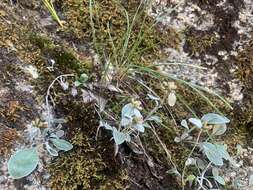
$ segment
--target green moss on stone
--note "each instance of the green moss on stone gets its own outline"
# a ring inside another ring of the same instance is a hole
[[[216,44],[218,40],[215,34],[202,34],[194,36],[191,35],[187,36],[186,41],[190,49],[191,54],[194,55],[198,55],[206,52],[208,48],[210,48],[215,44]]]

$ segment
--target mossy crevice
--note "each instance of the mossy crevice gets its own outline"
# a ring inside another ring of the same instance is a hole
[[[57,106],[57,110],[64,113],[67,117],[68,121],[66,130],[70,140],[73,143],[74,147],[73,151],[60,156],[49,166],[49,170],[52,175],[50,180],[51,188],[54,190],[66,190],[89,189],[108,189],[117,190],[126,189],[126,183],[127,175],[122,168],[113,157],[113,145],[109,138],[105,135],[97,141],[94,139],[99,122],[98,117],[93,107],[95,105],[83,105],[78,102],[65,102],[64,104],[60,103]],[[110,146],[104,146],[110,144]]]
[[[237,110],[235,110],[235,117],[237,118],[238,124],[249,131],[249,136],[248,134],[249,141],[252,145],[253,124],[253,71],[253,55],[252,57],[253,50],[252,46],[253,42],[253,36],[249,44],[249,45],[246,46],[244,50],[240,52],[233,63],[236,68],[237,68],[235,74],[238,79],[242,82],[243,86],[243,91],[242,89],[243,96],[244,96],[242,101],[243,105],[244,106],[236,106]]]

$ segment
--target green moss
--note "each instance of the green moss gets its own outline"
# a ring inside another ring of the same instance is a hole
[[[190,49],[191,54],[193,55],[197,55],[206,52],[208,48],[212,47],[213,45],[217,43],[218,40],[215,34],[200,34],[198,35],[193,35],[195,36],[189,35],[188,35],[186,39],[186,43],[187,43]]]
[[[32,33],[29,37],[31,42],[35,45],[39,47],[39,48],[43,50],[48,49],[54,49],[55,47],[55,45],[52,40],[49,39],[49,38],[42,35],[37,35],[39,34]]]
[[[123,183],[121,178],[123,175],[123,173],[117,173],[115,178],[111,178],[106,175],[107,166],[99,152],[90,144],[90,140],[82,132],[78,131],[75,136],[71,140],[74,146],[74,150],[69,153],[60,156],[55,162],[51,164],[49,171],[50,171],[52,176],[50,181],[52,190],[66,190],[89,189],[123,189]]]
[[[244,96],[243,101],[243,106],[237,109],[237,113],[235,113],[235,117],[240,125],[250,131],[249,136],[250,140],[253,133],[253,87],[252,89],[253,83],[253,77],[252,79],[253,71],[253,61],[252,50],[253,52],[252,44],[252,40],[251,43],[243,50],[245,51],[240,52],[236,59],[234,63],[237,69],[236,70],[236,77],[242,82],[244,90],[243,91]]]
[[[85,72],[91,72],[88,70],[90,70],[92,66],[91,59],[88,57],[84,57],[80,58],[80,56],[71,48],[66,44],[60,43],[56,43],[51,39],[42,35],[36,34],[32,34],[28,37],[32,44],[36,45],[41,51],[42,55],[48,58],[48,60],[51,59],[55,61],[56,68],[62,72],[65,73],[75,73],[78,75]]]
[[[89,105],[84,106],[78,102],[69,102],[66,104],[59,103],[57,106],[60,110],[65,112],[65,115],[68,115],[67,119],[69,120],[67,131],[71,141],[73,143],[74,147],[73,151],[62,155],[58,158],[49,166],[49,170],[52,176],[50,180],[52,189],[56,190],[98,189],[120,189],[124,189],[126,175],[123,168],[119,167],[113,158],[113,146],[108,138],[104,134],[103,138],[96,141],[94,139],[99,121],[96,113],[93,108],[93,105],[87,106]],[[106,146],[108,144],[112,145]]]

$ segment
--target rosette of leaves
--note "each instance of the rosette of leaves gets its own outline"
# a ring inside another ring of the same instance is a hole
[[[132,103],[127,103],[129,104],[124,105],[121,111],[121,119],[119,125],[119,129],[116,128],[103,121],[100,122],[100,127],[104,127],[105,129],[113,131],[112,132],[113,138],[116,145],[119,145],[125,142],[130,142],[131,140],[131,134],[135,133],[136,134],[145,132],[145,128],[149,128],[149,125],[145,122],[141,113],[137,106]]]
[[[16,151],[10,158],[7,165],[8,165],[8,171],[10,175],[13,179],[19,179],[27,176],[33,172],[37,167],[39,163],[39,154],[36,148],[24,148],[26,149],[21,149]],[[52,134],[49,139],[50,143],[48,141],[44,143],[46,149],[50,155],[54,156],[58,156],[58,152],[61,151],[68,151],[72,149],[73,145],[67,141],[59,138],[55,135]]]
[[[85,84],[89,78],[87,74],[83,73],[79,76],[81,77],[78,77],[74,83],[75,86],[77,87]]]

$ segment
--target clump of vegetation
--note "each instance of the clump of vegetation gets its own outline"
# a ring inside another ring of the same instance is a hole
[[[72,149],[73,145],[67,141],[62,139],[54,133],[53,134],[52,129],[48,128],[44,129],[41,133],[40,129],[35,127],[31,127],[32,134],[30,134],[32,137],[31,141],[32,140],[39,138],[40,135],[43,140],[38,145],[37,143],[37,147],[27,148],[17,150],[10,158],[8,162],[8,171],[11,177],[15,179],[19,179],[24,177],[28,175],[34,171],[39,163],[39,156],[45,152],[41,149],[45,148],[51,156],[59,156],[58,152],[61,151],[68,151]],[[50,125],[55,124],[60,124],[65,121],[61,119],[53,119],[51,120],[50,121]]]
[[[127,55],[122,55],[130,51],[132,55],[127,58],[135,62],[147,62],[151,59],[150,63],[156,59],[162,56],[162,47],[172,47],[176,48],[180,40],[179,34],[171,28],[165,28],[162,30],[155,24],[155,20],[147,15],[145,11],[148,6],[149,2],[145,3],[141,1],[118,1],[120,2],[112,1],[90,1],[68,0],[63,3],[63,10],[65,14],[68,25],[67,29],[73,32],[76,38],[91,40],[98,54],[108,57],[116,56],[115,53],[117,51],[119,57],[123,58]]]
[[[164,56],[160,48],[167,47],[177,48],[179,39],[177,33],[172,29],[159,30],[159,23],[147,16],[145,10],[150,6],[142,1],[90,1],[68,0],[63,2],[63,10],[67,22],[65,30],[75,35],[75,39],[88,39],[95,51],[98,65],[95,72],[95,64],[91,61],[79,59],[71,48],[60,47],[47,38],[36,35],[29,36],[30,42],[37,45],[43,56],[52,59],[57,65],[40,65],[42,73],[49,80],[42,80],[41,83],[49,85],[46,95],[46,107],[48,114],[47,124],[53,129],[59,120],[51,118],[51,111],[56,109],[60,105],[69,122],[72,127],[66,127],[67,135],[74,147],[56,135],[56,131],[46,131],[43,145],[51,156],[58,156],[58,150],[71,151],[58,157],[49,168],[52,175],[50,180],[52,189],[74,190],[79,189],[124,189],[128,176],[112,157],[113,147],[110,143],[111,136],[116,144],[114,150],[117,156],[125,155],[121,148],[127,147],[137,156],[143,155],[148,167],[153,169],[156,161],[149,155],[156,155],[142,143],[154,137],[165,159],[161,158],[159,164],[169,165],[172,169],[165,172],[172,174],[176,174],[183,188],[187,185],[204,189],[214,187],[220,188],[224,185],[224,180],[219,173],[219,167],[223,166],[225,160],[232,161],[224,144],[219,144],[215,138],[226,131],[226,125],[229,121],[209,97],[213,96],[230,108],[230,104],[223,98],[214,92],[202,87],[183,80],[159,70],[159,66],[152,62]],[[15,178],[20,178],[28,175],[35,169],[38,163],[38,152],[35,148],[20,150],[12,156],[9,162],[9,172]],[[205,103],[205,107],[215,110],[216,113],[205,114],[200,120],[195,111],[184,100],[185,95],[179,92],[193,91]],[[178,104],[185,106],[190,112],[194,117],[181,122],[184,132],[180,136],[177,126],[179,119],[176,109]],[[175,163],[175,157],[170,150],[171,139],[179,144],[190,143],[182,148],[187,150],[181,154],[188,159]],[[214,43],[213,39],[206,38],[200,47],[196,47],[196,53],[211,46],[209,40]],[[24,163],[20,168],[15,165],[20,161]],[[32,156],[28,159],[23,155],[27,153]],[[17,174],[16,169],[21,169],[22,173]],[[159,88],[163,83],[168,84],[163,88]],[[169,143],[163,143],[169,139]],[[175,139],[173,135],[178,135]]]

